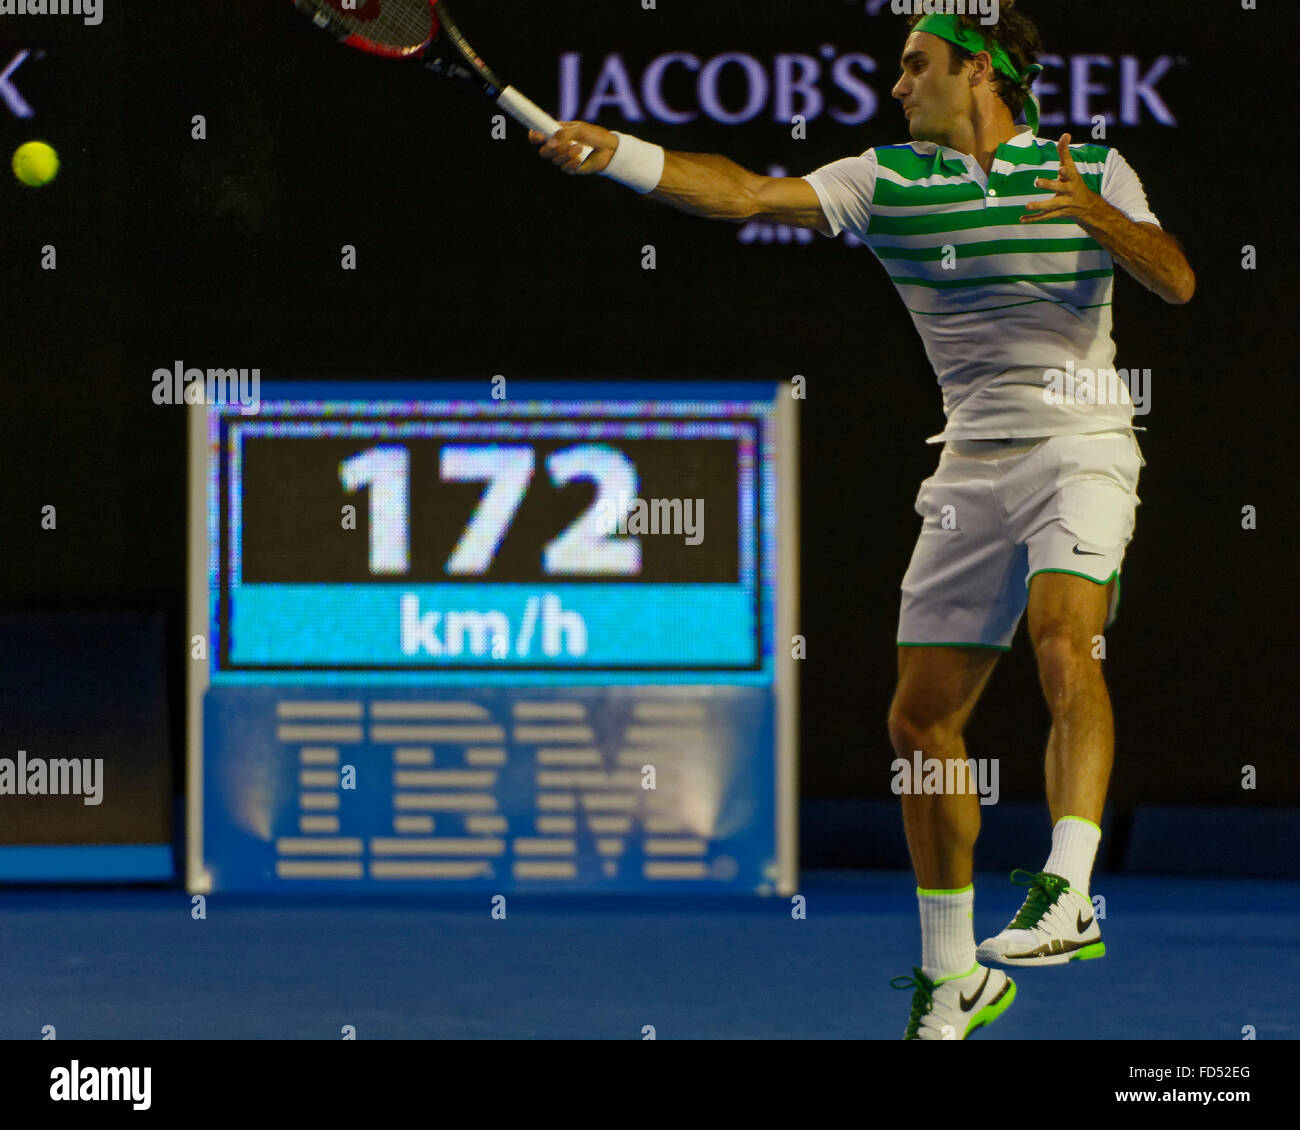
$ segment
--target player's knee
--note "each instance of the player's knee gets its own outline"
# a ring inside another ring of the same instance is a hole
[[[1047,630],[1036,640],[1036,651],[1040,679],[1049,707],[1069,701],[1077,694],[1090,688],[1100,676],[1100,666],[1092,656],[1090,644],[1076,633],[1065,630]]]
[[[936,717],[931,713],[895,700],[888,715],[888,728],[892,746],[897,756],[909,756],[918,749],[928,756],[937,755],[949,747],[960,735],[960,729],[950,717]]]

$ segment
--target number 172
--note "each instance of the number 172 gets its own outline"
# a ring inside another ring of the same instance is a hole
[[[641,545],[636,537],[616,537],[615,504],[625,507],[638,493],[636,466],[622,453],[606,445],[580,445],[552,452],[545,460],[550,479],[558,488],[582,480],[593,482],[598,490],[592,505],[542,551],[542,568],[547,575],[638,575],[641,568]],[[534,475],[535,452],[530,446],[448,445],[441,448],[440,479],[445,482],[484,482],[488,485],[444,568],[448,575],[469,576],[486,574],[513,522]],[[369,487],[369,569],[373,575],[403,575],[409,572],[409,516],[410,452],[405,446],[380,444],[341,462],[340,481],[349,494]]]

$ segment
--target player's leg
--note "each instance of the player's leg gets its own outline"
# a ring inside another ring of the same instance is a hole
[[[1029,631],[1035,652],[1040,682],[1052,719],[1045,761],[1046,792],[1053,824],[1068,816],[1078,818],[1100,825],[1113,759],[1114,734],[1112,709],[1102,671],[1100,646],[1116,579],[1103,584],[1067,573],[1042,572],[1031,579],[1028,605]],[[1078,877],[1086,890],[1086,877]]]
[[[963,730],[1002,652],[984,648],[909,646],[898,648],[898,683],[888,718],[889,735],[896,757],[910,763],[917,750],[925,758],[966,760]],[[925,795],[915,791],[901,795],[907,844],[920,889],[949,890],[968,887],[972,879],[973,851],[980,825],[979,796],[969,793]]]
[[[1054,485],[1033,515],[1035,532],[1030,540],[1029,629],[1052,722],[1045,762],[1047,793],[1053,824],[1052,847],[1040,872],[1016,871],[1012,879],[1030,888],[1022,908],[1003,931],[979,946],[980,959],[1008,965],[1053,965],[1102,956],[1106,952],[1089,898],[1091,873],[1100,841],[1100,824],[1112,763],[1114,739],[1112,709],[1102,673],[1103,632],[1117,609],[1120,564],[1134,528],[1140,453],[1130,434],[1112,433],[1055,438],[1044,470]]]
[[[1001,444],[948,444],[935,474],[922,485],[915,507],[925,522],[903,584],[899,631],[899,680],[888,720],[895,756],[911,765],[916,754],[941,761],[967,758],[962,732],[1002,650],[1007,649],[1024,606],[1026,557],[1008,534],[994,488],[1010,455]],[[905,1039],[960,1039],[996,1018],[1015,999],[1015,984],[1003,973],[977,964],[973,928],[972,858],[980,820],[978,798],[973,791],[929,795],[906,789],[902,795],[905,830],[917,879],[923,958],[912,978],[895,979],[896,988],[913,988],[912,1010]]]
[[[911,978],[894,979],[896,987],[914,989],[912,1012],[905,1039],[962,1039],[975,1029],[991,1022],[1014,1001],[1015,985],[1005,974],[977,965],[973,927],[973,850],[980,826],[979,796],[970,792],[925,794],[915,789],[901,794],[905,831],[917,881],[922,933],[922,963]],[[898,684],[889,715],[889,734],[896,757],[911,765],[914,753],[942,761],[966,758],[963,730],[1001,654],[996,648],[900,647]]]

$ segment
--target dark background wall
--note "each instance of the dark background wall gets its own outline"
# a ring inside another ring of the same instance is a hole
[[[588,378],[607,387],[632,377],[808,379],[803,425],[803,793],[816,797],[888,795],[884,718],[892,686],[898,587],[918,526],[910,504],[938,454],[921,441],[941,428],[940,396],[909,318],[870,252],[835,241],[768,243],[660,208],[605,180],[570,180],[538,161],[512,122],[507,141],[491,139],[491,106],[417,71],[339,50],[282,2],[105,0],[101,27],[62,18],[0,18],[0,68],[21,48],[42,49],[12,76],[37,116],[24,122],[0,104],[0,150],[44,136],[65,159],[59,180],[37,193],[0,177],[0,398],[0,602],[4,609],[157,609],[168,615],[175,752],[179,767],[185,643],[185,424],[183,410],[153,405],[151,375],[158,366],[259,367],[264,378]],[[1092,112],[1122,113],[1119,55],[1136,55],[1145,74],[1163,55],[1172,60],[1155,87],[1177,124],[1162,124],[1146,103],[1105,138],[1133,163],[1164,226],[1183,240],[1200,280],[1194,304],[1170,308],[1121,273],[1115,284],[1117,366],[1153,370],[1137,535],[1125,566],[1122,620],[1110,634],[1108,671],[1120,733],[1113,799],[1273,804],[1300,802],[1288,716],[1295,665],[1294,509],[1295,233],[1286,196],[1295,170],[1279,46],[1295,39],[1288,5],[1093,2],[1027,4],[1055,54],[1100,54]],[[612,108],[598,120],[674,148],[724,153],[762,173],[777,164],[795,175],[871,146],[907,140],[904,119],[889,95],[904,34],[899,18],[835,0],[662,0],[648,13],[637,0],[461,0],[456,13],[484,54],[541,103],[559,105],[559,55],[582,52],[585,93],[607,54],[620,52],[634,78],[663,51],[752,54],[772,77],[779,52],[870,55],[877,108],[859,125],[834,119],[857,102],[824,80],[827,106],[798,141],[772,106],[747,123],[628,121]],[[1040,798],[1045,718],[1024,633],[993,679],[968,738],[972,756],[1000,756],[1004,798]],[[1068,109],[1068,71],[1054,70],[1045,112]],[[679,68],[669,100],[698,110],[693,87]],[[1242,764],[1259,767],[1259,790],[1241,792]],[[339,270],[341,245],[358,247],[359,270]],[[39,269],[43,245],[57,246],[58,271]],[[44,504],[58,506],[58,530],[40,530]],[[194,114],[206,115],[208,140],[190,139]],[[658,270],[641,270],[643,245],[656,245]],[[1242,270],[1243,245],[1258,248],[1259,269]],[[1244,505],[1258,508],[1258,530],[1242,530]],[[723,85],[724,102],[739,108],[746,90]]]

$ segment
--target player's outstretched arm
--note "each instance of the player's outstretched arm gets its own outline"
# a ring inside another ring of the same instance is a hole
[[[530,141],[540,146],[539,155],[571,175],[609,174],[680,210],[709,219],[743,222],[756,217],[832,234],[816,192],[801,178],[776,178],[757,175],[723,156],[662,151],[662,170],[656,165],[633,164],[633,156],[642,157],[651,149],[646,143],[583,122],[565,122],[551,139],[531,130]],[[583,163],[578,160],[581,145],[590,145],[593,151]],[[620,147],[625,173],[619,176]]]

